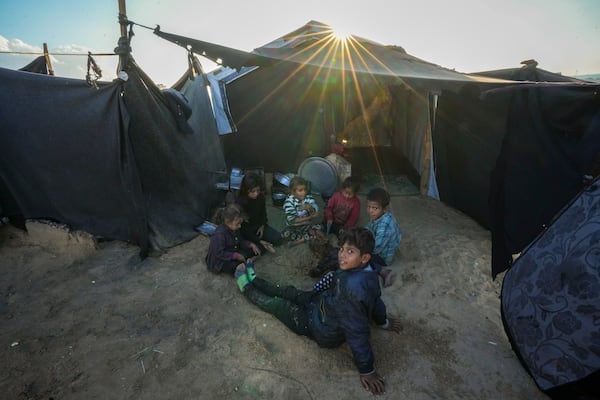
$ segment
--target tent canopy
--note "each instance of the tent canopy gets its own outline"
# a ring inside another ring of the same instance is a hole
[[[383,76],[465,82],[499,82],[495,78],[469,76],[420,59],[407,53],[400,46],[384,45],[356,36],[350,36],[344,40],[337,38],[333,29],[328,25],[315,21],[310,21],[305,25],[254,50],[250,53],[211,43],[155,30],[155,34],[220,64],[236,68],[243,66],[267,66],[282,62],[286,62],[322,68]]]
[[[511,68],[487,71],[473,73],[472,75],[483,76],[500,79],[519,81],[546,82],[586,82],[579,79],[563,75],[559,73],[554,73],[537,67],[539,63],[533,59],[521,61],[522,67],[518,68]]]
[[[381,169],[379,164],[395,167],[400,158],[420,175],[424,167],[423,158],[428,156],[423,143],[428,128],[429,92],[456,91],[467,83],[496,84],[509,82],[492,78],[468,76],[425,61],[406,53],[401,47],[384,45],[352,35],[345,40],[337,39],[332,28],[320,22],[311,21],[303,26],[248,53],[207,42],[155,30],[155,34],[214,61],[234,68],[259,66],[252,72],[226,84],[227,95],[232,116],[238,129],[237,134],[222,136],[226,160],[230,166],[255,167],[257,163],[256,154],[261,153],[261,165],[268,170],[287,172],[296,170],[304,158],[311,156],[324,156],[330,153],[332,142],[345,141],[347,147],[359,148],[356,143],[378,150],[355,154],[354,166],[363,161],[363,166]],[[423,180],[431,181],[428,172]]]

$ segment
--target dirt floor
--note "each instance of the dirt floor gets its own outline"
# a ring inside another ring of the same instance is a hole
[[[209,240],[202,235],[161,255],[140,259],[137,247],[118,241],[98,242],[88,235],[38,223],[29,223],[29,234],[7,225],[0,226],[0,319],[0,392],[5,399],[363,399],[373,397],[361,387],[347,344],[335,349],[322,349],[309,339],[295,335],[273,317],[251,305],[238,290],[231,276],[208,273],[203,260]],[[493,282],[490,275],[491,234],[457,211],[431,199],[419,196],[394,196],[392,207],[403,230],[403,239],[392,267],[398,276],[393,285],[382,290],[389,314],[403,319],[405,329],[399,335],[373,328],[372,339],[378,371],[386,378],[387,390],[382,399],[496,399],[527,400],[546,399],[519,363],[508,342],[500,318],[500,290],[502,275]],[[306,244],[290,248],[282,248],[257,260],[257,274],[268,279],[309,289],[315,281],[305,273],[315,260]],[[274,225],[282,211],[268,207]]]

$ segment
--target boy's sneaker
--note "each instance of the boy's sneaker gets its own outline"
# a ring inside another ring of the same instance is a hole
[[[247,279],[248,277],[248,281],[251,282],[256,278],[256,274],[253,261],[248,261],[245,268]]]
[[[249,284],[250,282],[246,272],[246,268],[245,268],[244,264],[240,264],[236,269],[234,275],[237,285],[241,292],[244,292],[246,288]]]

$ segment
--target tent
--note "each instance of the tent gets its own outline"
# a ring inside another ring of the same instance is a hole
[[[13,220],[26,219],[46,219],[66,224],[72,228],[86,231],[100,237],[127,241],[139,245],[144,253],[150,248],[161,249],[173,246],[196,236],[195,227],[207,218],[217,195],[213,185],[221,179],[226,169],[203,76],[189,76],[182,90],[189,102],[193,117],[186,121],[191,133],[184,133],[178,123],[181,117],[169,109],[169,97],[159,90],[135,63],[130,56],[120,79],[94,87],[81,80],[67,79],[0,68],[0,120],[0,146],[3,152],[0,162],[0,203],[2,212]]]
[[[537,67],[539,63],[533,59],[521,61],[522,67],[478,72],[472,73],[472,75],[481,76],[518,81],[545,82],[577,82],[581,83],[585,81],[573,77],[565,76],[559,73],[554,73]]]
[[[541,234],[525,249],[505,276],[502,287],[501,302],[503,321],[513,348],[539,388],[555,399],[597,399],[600,394],[600,332],[598,328],[600,319],[600,177],[590,183],[567,204]]]
[[[538,69],[536,61],[526,60],[522,68],[469,75],[446,69],[411,56],[398,46],[387,46],[354,36],[344,42],[335,39],[331,27],[312,20],[298,29],[248,53],[202,41],[157,31],[157,35],[226,65],[237,67],[253,65],[259,68],[226,84],[228,102],[239,132],[221,137],[227,163],[245,167],[261,164],[269,171],[295,171],[306,157],[330,154],[333,143],[343,142],[347,148],[344,154],[352,163],[352,173],[406,174],[426,193],[464,212],[493,232],[493,276],[510,267],[510,255],[523,249],[552,217],[582,187],[583,175],[594,174],[593,166],[599,155],[600,135],[594,116],[598,114],[598,85]],[[531,78],[553,82],[532,83]]]
[[[513,94],[519,91],[519,87],[532,88],[530,82],[564,82],[556,85],[548,85],[556,89],[549,89],[544,93],[559,99],[566,95],[567,82],[578,88],[587,82],[547,71],[537,68],[536,60],[525,60],[521,68],[517,68],[479,72],[472,75],[520,81],[521,85],[514,86],[509,90],[494,90],[475,84],[467,85],[457,92],[443,91],[438,102],[436,126],[432,136],[436,155],[436,176],[441,199],[447,203],[471,216],[483,226],[490,229],[492,215],[489,208],[490,184],[491,173],[499,156],[503,141],[508,129],[509,110],[514,99]],[[571,119],[578,119],[577,110],[567,107]],[[548,218],[558,210],[555,205]],[[594,86],[587,86],[589,91],[594,92]],[[569,102],[568,96],[564,101]]]
[[[45,56],[38,56],[27,65],[19,69],[20,71],[24,71],[37,73],[49,75],[50,69],[48,65],[47,60]]]
[[[435,150],[436,176],[441,200],[464,212],[492,231],[492,276],[510,268],[512,256],[527,246],[560,209],[582,188],[585,176],[597,176],[600,172],[600,110],[599,85],[582,82],[524,82],[520,85],[493,89],[470,85],[457,92],[444,91],[440,96],[433,142]]]
[[[457,90],[468,82],[499,82],[493,78],[470,77],[411,56],[398,46],[386,46],[354,35],[344,41],[336,39],[331,28],[323,23],[311,21],[305,25],[249,53],[202,41],[155,30],[157,35],[229,67],[254,66],[258,68],[226,85],[230,109],[237,126],[237,133],[221,136],[227,164],[242,167],[261,166],[270,171],[294,172],[308,156],[325,156],[330,153],[333,144],[343,142],[346,148],[345,156],[352,162],[353,173],[390,172],[406,171],[425,192],[436,193],[431,165],[431,126],[434,95],[443,89]]]

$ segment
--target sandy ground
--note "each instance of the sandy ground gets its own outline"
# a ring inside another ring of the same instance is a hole
[[[27,234],[9,226],[0,226],[0,287],[2,298],[0,305],[0,392],[5,399],[363,399],[373,397],[361,387],[347,344],[337,349],[322,349],[308,339],[295,335],[273,317],[251,305],[238,290],[231,276],[208,273],[203,260],[209,241],[202,235],[161,255],[140,259],[135,246],[115,241],[97,243],[87,235],[33,222]],[[404,331],[398,335],[373,328],[372,339],[378,371],[386,378],[387,390],[382,399],[546,399],[520,365],[510,347],[500,320],[500,276],[493,282],[490,276],[490,233],[459,212],[433,200],[419,196],[393,197],[392,207],[405,233],[393,266],[398,279],[382,293],[390,314],[404,320]],[[277,282],[309,289],[314,281],[305,272],[316,260],[305,244],[261,257],[257,263],[257,274]],[[272,221],[276,221],[280,211],[269,206]]]

